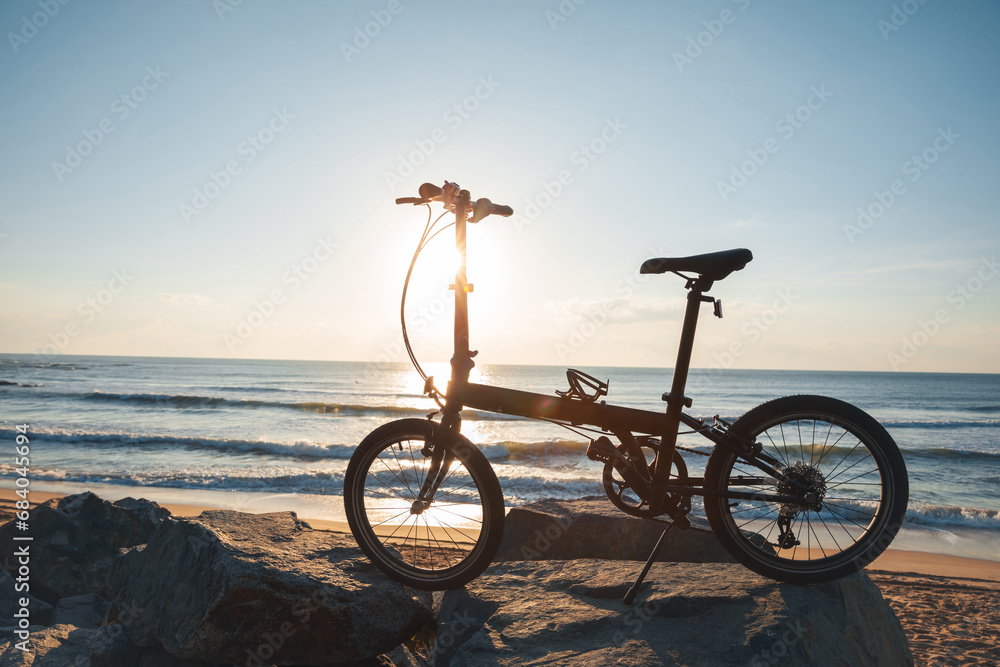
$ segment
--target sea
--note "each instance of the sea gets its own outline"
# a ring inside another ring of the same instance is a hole
[[[252,511],[294,510],[302,517],[343,521],[342,480],[351,453],[368,432],[393,419],[428,416],[437,406],[421,392],[423,381],[410,365],[351,362],[17,355],[0,355],[0,486],[13,489],[21,471],[28,474],[31,490],[67,493],[92,490],[109,501],[133,495],[165,503],[185,503]],[[825,394],[857,405],[881,422],[899,445],[909,470],[910,498],[906,522],[893,547],[1000,561],[1000,374],[974,374],[692,369],[686,394],[693,399],[692,415],[731,420],[764,401],[791,394]],[[469,410],[463,416],[463,433],[483,449],[500,479],[508,508],[543,499],[603,495],[602,466],[585,458],[587,437],[550,423]],[[670,384],[670,368],[580,368],[610,384],[608,402],[657,411],[665,409],[660,397]],[[548,394],[567,387],[564,367],[487,365],[473,369],[473,381]],[[703,469],[711,443],[691,433],[680,437],[692,475]],[[20,424],[30,440],[30,466],[19,472],[14,449]],[[431,363],[427,369],[446,385],[448,365]]]

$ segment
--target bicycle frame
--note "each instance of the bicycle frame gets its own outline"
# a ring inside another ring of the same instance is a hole
[[[470,208],[470,194],[462,189],[451,201],[455,214],[455,241],[459,259],[455,279],[454,350],[442,418],[434,437],[450,439],[461,431],[460,411],[465,408],[598,428],[619,438],[641,467],[648,467],[633,434],[645,434],[660,438],[660,445],[651,470],[640,470],[651,478],[655,498],[643,498],[658,508],[666,494],[695,495],[721,495],[728,498],[801,504],[802,498],[772,493],[768,494],[704,489],[704,479],[685,478],[683,483],[670,483],[670,472],[681,422],[719,446],[728,448],[770,477],[804,489],[798,481],[788,478],[776,468],[781,462],[760,452],[759,445],[730,433],[724,424],[709,424],[682,411],[690,402],[684,395],[701,302],[716,302],[704,293],[712,287],[712,280],[689,279],[687,301],[670,392],[662,396],[668,405],[664,413],[561,397],[472,383],[469,379],[477,352],[469,350],[468,285],[466,269],[467,221]],[[422,502],[429,504],[436,488],[450,464],[442,448],[435,447],[429,472],[419,495]],[[765,477],[756,482],[765,485]],[[754,480],[746,480],[746,485],[754,484]]]
[[[643,263],[640,273],[673,274],[685,279],[687,298],[670,391],[664,394],[665,411],[638,409],[607,404],[608,384],[575,369],[567,369],[568,390],[542,394],[470,382],[476,351],[471,350],[466,265],[467,225],[492,215],[510,217],[514,210],[481,197],[472,203],[469,192],[448,181],[442,187],[424,182],[416,197],[397,198],[395,203],[421,205],[441,201],[446,211],[434,219],[431,209],[404,281],[400,305],[400,324],[407,353],[424,382],[424,390],[440,408],[425,419],[397,419],[375,429],[357,447],[344,474],[344,508],[353,535],[374,564],[399,583],[426,590],[445,590],[465,585],[484,572],[502,544],[506,505],[501,482],[486,455],[461,434],[463,408],[549,421],[590,439],[586,458],[604,465],[600,477],[609,502],[630,515],[664,524],[663,530],[623,602],[631,605],[671,531],[691,527],[692,497],[703,496],[705,517],[726,552],[758,574],[795,584],[829,581],[858,571],[882,552],[902,524],[908,493],[905,463],[893,439],[870,414],[837,398],[809,395],[784,396],[760,404],[731,424],[718,417],[703,420],[684,413],[692,401],[684,396],[701,303],[714,303],[716,316],[722,317],[720,302],[708,294],[714,284],[746,266],[754,257],[745,247],[686,257],[652,258]],[[450,224],[437,226],[446,214],[455,214],[455,245],[460,262],[455,274],[454,337],[449,384],[443,393],[420,366],[406,332],[406,296],[415,263],[426,244]],[[690,477],[682,454],[692,451],[677,439],[691,432],[707,438],[714,446],[701,477]]]

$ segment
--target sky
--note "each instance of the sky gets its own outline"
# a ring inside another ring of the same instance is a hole
[[[394,205],[394,198],[414,195],[421,182],[452,182],[515,210],[513,218],[488,218],[468,230],[472,345],[481,363],[672,367],[685,294],[676,276],[639,276],[644,259],[749,247],[755,260],[714,287],[725,318],[702,314],[692,363],[694,367],[927,372],[1000,372],[1000,227],[995,199],[1000,178],[1000,6],[992,2],[906,2],[766,3],[749,0],[696,2],[431,2],[407,0],[360,2],[77,2],[9,0],[0,7],[0,134],[0,353],[31,353],[46,359],[79,354],[404,362],[399,331],[399,294],[410,257],[426,220],[426,209]],[[444,232],[426,251],[415,272],[407,308],[411,339],[420,360],[450,357],[450,237]]]

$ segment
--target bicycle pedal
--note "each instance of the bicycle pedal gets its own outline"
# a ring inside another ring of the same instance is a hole
[[[606,437],[603,436],[595,440],[591,440],[587,450],[587,455],[588,459],[606,463],[615,461],[621,456],[611,441]]]

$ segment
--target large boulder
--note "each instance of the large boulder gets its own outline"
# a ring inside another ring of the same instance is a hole
[[[436,665],[698,665],[754,667],[773,664],[878,666],[913,665],[913,659],[901,626],[877,588],[863,571],[832,583],[808,586],[791,585],[765,579],[736,564],[655,563],[634,605],[626,607],[621,600],[637,573],[637,564],[618,561],[578,560],[497,563],[464,590],[447,592],[438,605],[443,612],[437,636],[419,651]]]
[[[350,538],[312,529],[290,512],[255,515],[219,509],[205,512],[195,519],[165,521],[158,527],[144,547],[132,549],[117,561],[107,577],[113,604],[107,620],[123,623],[130,640],[140,646],[162,646],[174,656],[217,663],[249,665],[326,664],[339,661],[368,660],[400,645],[430,619],[429,600],[421,599],[375,570]]]
[[[17,562],[16,550],[28,546],[31,571],[31,593],[53,606],[62,597],[91,593],[102,594],[105,577],[112,560],[118,556],[120,549],[145,543],[157,525],[169,515],[169,511],[150,501],[128,498],[112,503],[88,492],[47,501],[30,510],[27,532],[18,531],[14,521],[0,527],[0,553],[9,563]],[[32,541],[13,541],[15,535],[32,537]]]
[[[587,558],[619,560],[646,560],[664,529],[664,523],[629,516],[617,508],[604,496],[592,496],[574,500],[545,499],[511,509],[506,517],[504,537],[495,561],[524,560],[565,560]],[[656,559],[662,562],[733,562],[732,558],[719,543],[705,520],[697,517],[690,517],[691,527],[685,530],[673,530]]]

